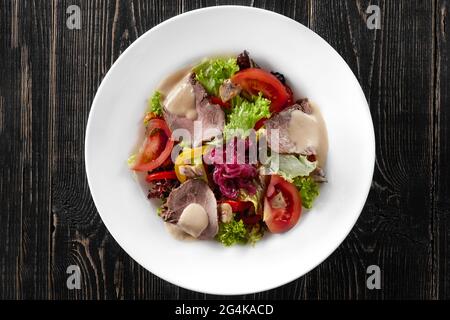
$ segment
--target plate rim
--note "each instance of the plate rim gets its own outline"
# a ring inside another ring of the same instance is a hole
[[[91,196],[97,211],[103,223],[112,237],[123,250],[135,261],[142,267],[156,276],[176,286],[193,291],[198,292],[215,295],[240,295],[257,293],[281,287],[304,276],[321,264],[335,252],[352,231],[364,208],[371,188],[376,161],[376,145],[373,121],[368,102],[360,83],[350,67],[340,54],[325,40],[317,33],[301,23],[282,14],[266,9],[254,7],[238,5],[220,5],[196,9],[181,13],[159,23],[142,34],[127,47],[114,62],[110,67],[98,87],[89,111],[85,134],[84,160],[86,176]],[[103,217],[98,208],[95,193],[93,190],[90,171],[88,162],[89,154],[89,138],[91,134],[93,114],[99,98],[108,80],[116,67],[127,55],[137,43],[141,41],[151,33],[157,32],[160,28],[179,19],[205,12],[212,11],[228,9],[246,10],[250,13],[255,13],[270,14],[301,27],[305,28],[311,32],[312,36],[321,42],[339,59],[350,73],[359,93],[365,102],[365,113],[371,125],[367,132],[370,134],[371,148],[369,157],[372,164],[370,167],[370,179],[367,180],[364,190],[364,201],[359,205],[358,213],[353,217],[351,225],[349,223],[349,229],[342,233],[343,237],[332,246],[333,248],[325,257],[302,273],[287,281],[280,281],[279,285],[274,286],[270,284],[261,286],[255,290],[250,289],[231,292],[226,292],[219,290],[201,290],[189,285],[179,284],[168,277],[155,272],[141,260],[126,250],[118,236],[114,235],[111,231],[110,224]]]

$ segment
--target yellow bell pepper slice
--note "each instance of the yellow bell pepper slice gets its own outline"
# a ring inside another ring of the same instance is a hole
[[[184,148],[182,152],[178,155],[175,161],[175,172],[178,179],[181,183],[185,182],[188,178],[189,174],[201,178],[207,182],[207,177],[205,168],[203,164],[202,157],[207,147],[203,146],[204,147],[190,148]]]

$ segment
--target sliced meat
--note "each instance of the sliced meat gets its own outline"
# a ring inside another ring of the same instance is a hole
[[[312,114],[313,112],[313,110],[310,104],[308,99],[307,98],[303,98],[296,101],[296,105],[298,105],[300,106],[300,110],[307,114]]]
[[[209,222],[206,228],[197,239],[211,239],[218,233],[218,224],[217,201],[212,191],[204,180],[196,179],[190,179],[185,182],[179,187],[173,190],[170,194],[167,200],[167,210],[161,217],[167,222],[177,224],[183,211],[187,206],[193,203],[201,205],[207,213]]]
[[[193,138],[194,126],[194,121],[185,117],[181,117],[176,115],[169,112],[164,107],[163,112],[164,118],[170,129],[172,133],[176,130],[183,129],[187,130],[187,134],[188,132]],[[175,141],[179,141],[182,139],[178,136],[173,135],[173,137]]]
[[[314,146],[307,146],[302,150],[297,150],[297,147],[294,142],[290,139],[289,132],[289,128],[292,112],[295,110],[299,110],[309,115],[312,114],[312,108],[307,99],[297,100],[295,104],[279,113],[274,116],[265,122],[266,129],[269,147],[273,150],[279,153],[299,153],[305,155],[315,155],[316,151]],[[272,133],[274,129],[278,129],[278,140]]]
[[[328,181],[325,175],[325,173],[323,169],[319,167],[317,167],[311,174],[311,176],[314,181],[319,183],[326,182]]]
[[[198,121],[201,121],[203,130],[201,137],[201,141],[195,141],[197,143],[196,146],[201,145],[202,141],[209,141],[219,133],[222,134],[224,128],[225,120],[225,115],[221,107],[217,104],[213,104],[209,101],[208,96],[205,90],[201,84],[192,77],[192,83],[194,90],[196,98],[196,109],[198,113]]]
[[[208,141],[223,131],[225,119],[224,113],[220,106],[215,104],[210,103],[205,90],[201,84],[196,80],[193,73],[189,79],[190,84],[192,85],[195,96],[195,107],[197,115],[193,120],[186,117],[177,115],[170,113],[165,107],[163,111],[165,119],[169,127],[172,132],[179,129],[185,129],[190,136],[191,141],[194,147],[201,145],[203,141]],[[197,132],[197,135],[194,135],[196,129],[194,121],[198,121],[201,126],[201,132]],[[174,136],[175,140],[180,140],[180,137]]]
[[[273,117],[265,122],[267,142],[271,149],[278,153],[291,154],[298,154],[308,156],[308,159],[315,159],[309,161],[317,161],[318,166],[323,167],[325,166],[328,150],[328,139],[326,126],[319,109],[305,98],[297,101],[294,105],[273,116]]]
[[[291,116],[291,112],[294,110],[302,110],[300,104],[294,104],[294,105],[275,115],[271,118],[265,122],[266,131],[269,147],[273,150],[279,153],[294,153],[296,147],[293,141],[289,137],[289,133],[288,133]],[[274,129],[278,129],[278,137],[272,133]]]

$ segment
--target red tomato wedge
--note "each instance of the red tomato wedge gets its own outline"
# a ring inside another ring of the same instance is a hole
[[[151,171],[163,164],[170,154],[172,150],[174,143],[171,138],[171,134],[164,120],[158,119],[152,119],[147,123],[146,138],[138,153],[134,167],[132,169],[136,171]]]
[[[287,231],[293,227],[298,221],[300,217],[302,208],[300,195],[296,187],[291,183],[276,175],[272,175],[266,194],[264,205],[264,215],[263,219],[271,233],[282,233]]]
[[[289,104],[293,100],[292,95],[292,91],[284,85],[271,73],[262,69],[256,68],[248,68],[237,73],[230,79],[235,85],[240,85],[242,89],[253,95],[258,95],[260,91],[263,95],[263,96],[271,101],[270,112],[279,112]]]
[[[173,171],[165,171],[153,173],[148,174],[146,178],[146,181],[149,182],[157,180],[161,180],[165,179],[172,180],[178,179],[177,178],[175,171],[171,170]]]

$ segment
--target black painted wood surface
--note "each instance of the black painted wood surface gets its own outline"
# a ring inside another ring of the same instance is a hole
[[[294,299],[441,299],[450,298],[449,259],[450,170],[449,165],[450,112],[449,37],[448,0],[391,0],[213,1],[128,1],[98,0],[24,1],[0,0],[0,299],[137,299],[218,298],[183,289],[162,280],[143,269],[120,248],[105,228],[91,199],[84,168],[84,137],[88,114],[95,92],[105,74],[118,57],[136,38],[155,25],[177,14],[205,6],[224,4],[252,5],[281,13],[311,28],[331,44],[344,58],[359,80],[369,102],[376,135],[377,161],[370,195],[357,224],[344,242],[325,262],[303,277],[282,287],[241,298]],[[81,290],[68,290],[66,268],[73,263],[82,267]],[[366,289],[366,267],[373,264],[381,267],[381,290]],[[70,30],[66,27],[67,7],[73,3],[81,7],[81,30]],[[369,30],[366,25],[368,4],[378,5],[381,10],[381,30]]]

